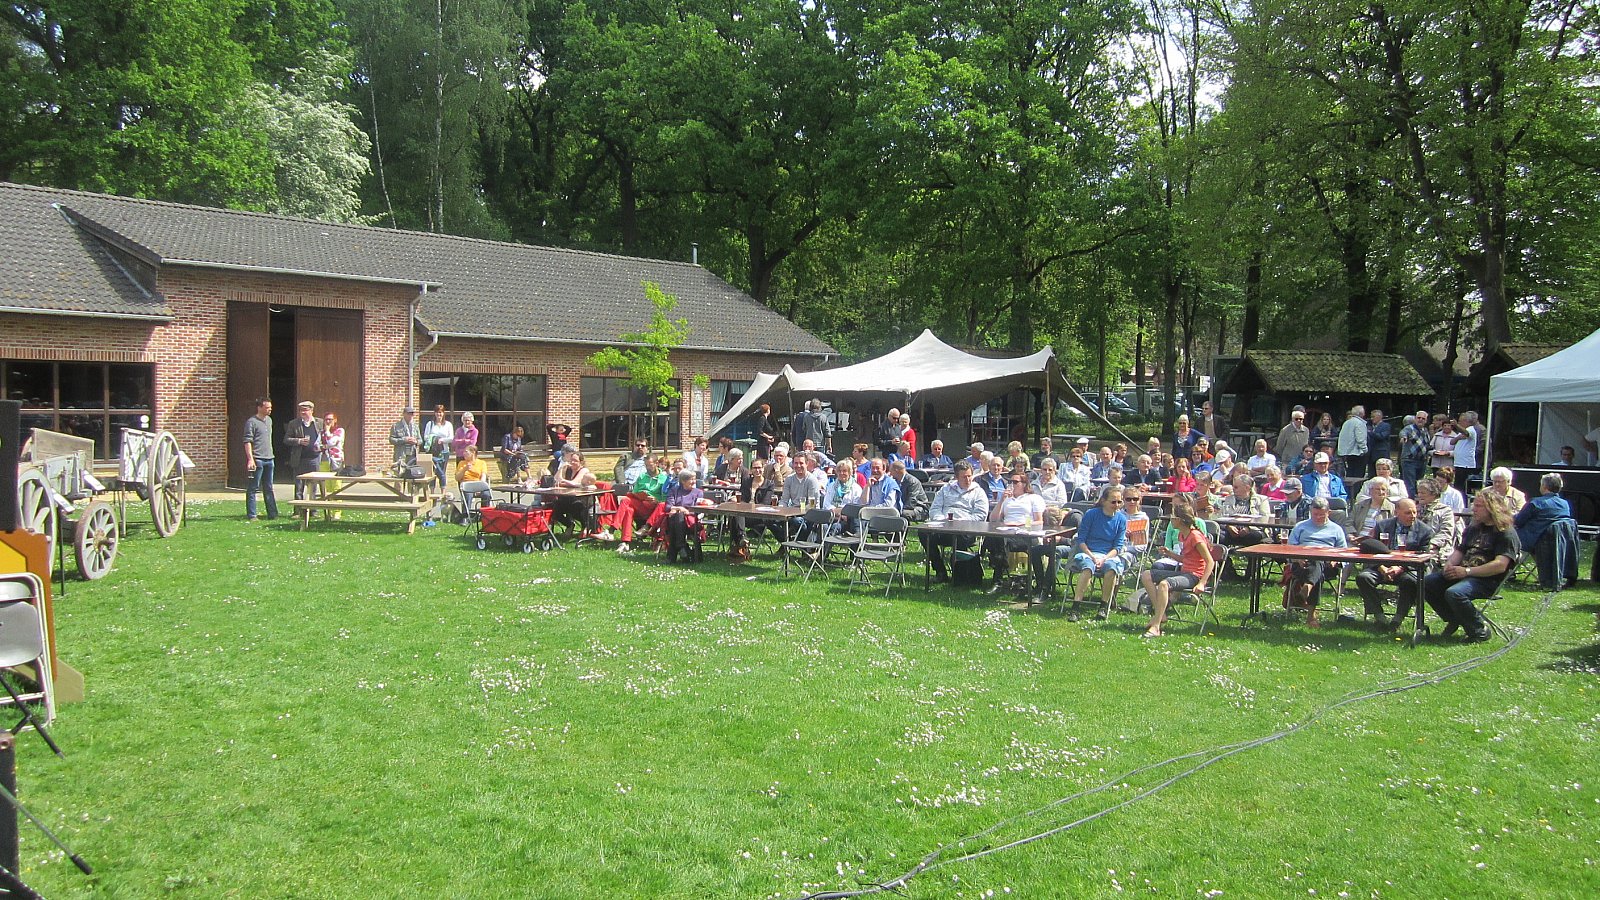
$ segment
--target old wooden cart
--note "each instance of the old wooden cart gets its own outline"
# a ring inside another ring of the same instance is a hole
[[[185,507],[184,459],[172,434],[123,429],[119,469],[109,488],[93,472],[94,445],[89,439],[36,428],[26,446],[18,477],[19,507],[23,529],[47,536],[54,559],[59,541],[70,533],[77,569],[84,578],[95,581],[111,571],[126,524],[130,493],[140,502],[148,501],[157,533],[164,538],[175,534],[183,523]],[[100,498],[112,493],[115,505]]]

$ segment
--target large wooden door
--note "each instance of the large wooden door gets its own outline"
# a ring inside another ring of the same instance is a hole
[[[297,397],[315,402],[319,416],[331,411],[337,414],[345,433],[346,462],[363,466],[363,435],[362,374],[363,316],[360,310],[326,309],[301,307],[295,310],[296,376]]]
[[[255,400],[268,396],[270,325],[270,312],[267,304],[228,302],[227,307],[227,335],[226,434],[227,484],[242,489],[247,481],[242,443],[245,421],[255,413]]]

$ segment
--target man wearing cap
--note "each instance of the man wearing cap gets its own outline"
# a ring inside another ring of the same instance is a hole
[[[285,428],[284,443],[288,450],[288,463],[291,474],[295,477],[294,488],[294,499],[305,499],[307,484],[298,477],[316,469],[321,436],[321,427],[315,416],[314,402],[304,399],[297,406],[297,417],[289,422]]]
[[[1301,451],[1310,440],[1310,430],[1305,424],[1305,407],[1296,405],[1291,413],[1290,421],[1278,432],[1274,454],[1283,465],[1288,466],[1301,455]]]
[[[1325,452],[1318,452],[1313,459],[1313,470],[1299,477],[1305,494],[1309,497],[1328,499],[1338,498],[1348,501],[1348,496],[1343,479],[1331,472],[1331,459]]]
[[[392,426],[389,435],[389,441],[393,448],[393,461],[396,466],[415,466],[421,438],[415,417],[417,411],[414,406],[406,405],[403,410],[402,418]]]
[[[1330,519],[1328,500],[1318,496],[1310,501],[1309,518],[1297,524],[1290,533],[1289,544],[1293,546],[1340,548],[1349,547],[1345,529]],[[1292,563],[1289,568],[1290,580],[1285,599],[1287,607],[1307,610],[1308,614],[1307,625],[1313,628],[1320,627],[1313,592],[1325,580],[1327,565],[1321,561],[1310,560]]]
[[[1309,518],[1310,498],[1306,497],[1303,491],[1303,483],[1299,477],[1291,477],[1284,481],[1283,488],[1284,498],[1279,502],[1282,506],[1280,518],[1296,521],[1302,521]]]

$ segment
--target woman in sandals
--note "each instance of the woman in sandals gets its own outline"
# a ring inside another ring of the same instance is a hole
[[[1207,582],[1215,563],[1210,547],[1204,532],[1197,526],[1192,509],[1179,504],[1172,515],[1179,534],[1179,546],[1177,551],[1161,548],[1160,553],[1178,560],[1179,568],[1155,567],[1146,570],[1141,577],[1141,583],[1152,605],[1152,615],[1144,637],[1161,637],[1171,590],[1193,590]]]

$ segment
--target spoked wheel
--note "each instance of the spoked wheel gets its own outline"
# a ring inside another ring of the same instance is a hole
[[[19,522],[23,530],[43,535],[48,539],[49,559],[54,560],[58,523],[56,511],[48,485],[42,473],[35,468],[22,473],[18,480]]]
[[[74,537],[76,560],[80,574],[87,580],[98,580],[110,572],[117,554],[120,536],[117,519],[111,505],[102,501],[94,501],[86,507],[77,522]]]
[[[180,454],[176,440],[170,432],[162,432],[151,449],[146,477],[154,523],[161,537],[169,537],[176,533],[184,522],[186,492]]]

